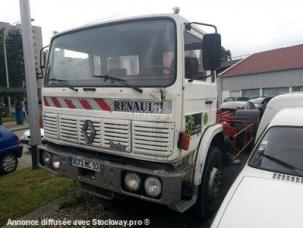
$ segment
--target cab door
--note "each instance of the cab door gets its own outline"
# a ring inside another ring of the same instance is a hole
[[[210,124],[213,108],[216,107],[216,103],[213,98],[214,94],[213,87],[214,83],[211,82],[211,77],[207,77],[209,72],[205,72],[203,68],[202,57],[202,43],[203,35],[199,33],[193,29],[189,31],[184,30],[184,99],[184,113],[185,131],[191,135],[189,150],[193,151],[197,148],[200,138],[203,132]]]

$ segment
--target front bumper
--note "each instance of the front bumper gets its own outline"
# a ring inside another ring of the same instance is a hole
[[[171,170],[164,169],[160,166],[157,168],[145,168],[149,166],[147,161],[145,166],[139,166],[120,160],[113,161],[109,159],[100,158],[95,154],[76,152],[72,149],[68,147],[59,147],[49,144],[39,145],[39,156],[43,150],[57,155],[57,159],[59,159],[62,165],[56,172],[51,168],[45,166],[39,162],[39,166],[52,171],[59,175],[74,179],[86,186],[91,186],[90,191],[96,191],[98,189],[106,190],[112,193],[116,193],[131,196],[145,200],[169,206],[170,208],[175,209],[177,204],[183,199],[181,199],[183,182],[187,174],[192,171],[193,167],[191,165],[187,165]],[[141,192],[139,193],[135,193],[128,191],[124,188],[123,180],[125,172],[133,172],[138,174],[141,176],[153,176],[159,178],[162,184],[162,192],[160,196],[156,198],[152,198]],[[100,172],[94,172],[94,179],[86,175],[82,175],[79,171],[80,168],[74,166],[70,163],[72,158],[82,159],[92,161],[99,163],[102,168]]]

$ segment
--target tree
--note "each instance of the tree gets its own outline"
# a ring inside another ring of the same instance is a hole
[[[6,40],[7,60],[8,64],[9,74],[10,87],[22,87],[22,83],[25,79],[24,61],[23,54],[22,36],[19,29],[10,29],[7,34]]]
[[[231,54],[230,50],[225,49],[222,45],[221,50],[221,61],[224,62],[232,60],[231,55]]]
[[[4,52],[3,47],[3,41],[4,29],[0,29],[0,87],[6,87],[6,84],[5,69]]]

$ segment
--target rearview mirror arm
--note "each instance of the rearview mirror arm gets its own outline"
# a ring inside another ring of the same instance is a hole
[[[191,24],[196,24],[200,25],[214,28],[216,34],[217,32],[217,27],[214,25],[206,23],[196,22],[187,22],[189,23],[185,23],[185,26],[186,30],[191,30]]]

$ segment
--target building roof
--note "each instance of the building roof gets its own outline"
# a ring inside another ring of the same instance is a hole
[[[252,74],[270,72],[286,70],[292,69],[303,68],[303,44],[297,45],[288,47],[271,50],[257,53],[251,55],[242,61],[234,65],[222,73],[221,76],[225,77],[226,76],[231,76]]]
[[[221,62],[221,64],[220,68],[216,71],[217,73],[218,74],[219,74],[235,64],[240,61],[242,60],[240,59],[236,59],[234,60],[233,60]]]

